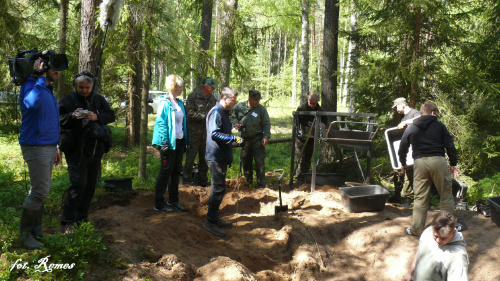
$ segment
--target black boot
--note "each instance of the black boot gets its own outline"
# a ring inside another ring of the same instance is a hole
[[[42,247],[43,245],[34,238],[31,233],[34,227],[38,214],[38,210],[28,210],[23,208],[20,224],[20,230],[21,238],[22,242],[27,249],[37,249]]]

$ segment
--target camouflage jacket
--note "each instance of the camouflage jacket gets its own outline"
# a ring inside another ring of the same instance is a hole
[[[233,108],[231,115],[231,121],[233,125],[239,123],[243,125],[244,134],[242,134],[243,138],[250,138],[258,136],[263,136],[261,138],[270,139],[271,135],[270,129],[271,127],[270,119],[267,111],[265,107],[260,104],[254,108],[249,107],[247,101],[239,103]]]
[[[201,90],[202,89],[198,89],[189,94],[186,103],[186,111],[188,126],[188,128],[196,129],[201,128],[205,128],[205,119],[207,115],[211,108],[215,106],[216,102],[216,98],[212,95],[206,97]]]

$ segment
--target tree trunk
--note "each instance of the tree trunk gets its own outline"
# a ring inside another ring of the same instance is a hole
[[[68,13],[69,5],[69,0],[61,0],[60,7],[60,19],[59,40],[58,53],[62,54],[66,54],[67,24]],[[57,82],[57,96],[59,100],[66,95],[65,85],[65,75],[63,70],[59,75]]]
[[[234,18],[238,5],[238,0],[228,0],[225,6],[225,10],[226,16],[222,18],[224,18],[224,22],[222,25],[221,50],[221,62],[220,70],[221,74],[220,83],[221,88],[229,86],[230,81],[230,77],[231,61],[233,56],[234,48],[234,37],[233,32]]]
[[[270,97],[269,96],[270,84],[271,79],[272,61],[272,36],[273,35],[269,34],[269,39],[268,43],[269,47],[268,66],[267,84],[266,89],[266,98]]]
[[[204,59],[207,55],[207,51],[209,50],[210,44],[211,32],[212,20],[213,0],[203,0],[203,6],[201,24],[200,37],[201,35],[200,42],[200,46],[203,51],[199,53],[198,61],[198,65],[197,69],[198,73],[196,81],[196,88],[200,85],[202,79],[206,77],[207,73],[206,69],[207,69]]]
[[[309,0],[302,0],[302,24],[301,43],[301,47],[302,55],[301,62],[302,66],[301,71],[301,95],[300,99],[301,103],[305,102],[309,93],[309,47],[310,43],[309,32]]]
[[[288,38],[287,33],[285,33],[284,46],[283,62],[283,66],[287,67],[286,66],[287,54],[288,49],[287,48]],[[284,96],[285,96],[285,93],[286,87],[283,87],[282,90],[281,95]],[[282,70],[283,73],[285,73],[286,69],[285,67],[285,70]]]
[[[353,114],[356,110],[355,109],[356,102],[355,97],[355,91],[354,84],[349,80],[353,74],[353,70],[352,65],[356,65],[358,58],[356,51],[356,44],[351,35],[349,38],[348,56],[347,61],[347,80],[346,84],[348,85],[348,90],[346,94],[348,97],[348,102],[349,106],[348,111]],[[352,33],[357,30],[357,15],[353,8],[351,10],[350,23],[350,32]],[[355,4],[351,4],[352,6]]]
[[[141,48],[142,34],[142,29],[132,17],[129,20],[127,35],[127,51],[128,57],[127,61],[129,65],[130,70],[127,78],[128,82],[127,93],[128,100],[126,116],[126,137],[128,146],[135,146],[140,144],[140,122],[141,106],[142,78],[142,52]],[[131,10],[135,9],[133,5],[129,5]]]
[[[99,52],[99,46],[96,38],[101,29],[96,29],[96,11],[100,0],[82,0],[81,5],[81,17],[79,59],[79,64],[78,71],[89,71],[96,75],[97,63],[97,59]],[[100,80],[97,76],[96,84],[94,88],[96,94],[100,94]]]
[[[337,111],[337,75],[338,49],[338,37],[339,13],[338,0],[325,0],[324,34],[323,45],[323,58],[322,81],[322,90],[321,92],[322,106],[325,111]]]
[[[298,51],[298,44],[299,40],[297,36],[295,39],[294,49],[293,62],[292,87],[292,106],[296,106],[297,102],[297,79]]]
[[[146,24],[144,48],[144,60],[143,67],[142,88],[141,111],[140,134],[139,159],[138,178],[145,179],[146,177],[146,153],[148,141],[147,137],[148,127],[148,114],[147,112],[149,92],[151,80],[151,76],[152,57],[151,52],[152,36],[151,34],[152,30],[151,23],[153,19],[152,15],[154,10],[154,0],[149,0],[148,9],[146,16]]]
[[[421,8],[417,6],[415,13],[415,17],[414,36],[413,41],[414,39],[413,50],[411,72],[412,73],[411,78],[411,87],[409,101],[409,106],[415,109],[417,99],[418,81],[420,70],[419,72],[420,65],[418,61],[419,59],[420,38],[421,30],[421,23],[422,19]]]

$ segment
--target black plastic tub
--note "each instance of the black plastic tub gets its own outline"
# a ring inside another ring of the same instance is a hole
[[[345,208],[350,212],[374,212],[383,210],[386,202],[390,194],[387,190],[382,187],[378,185],[359,185],[361,186],[345,187],[340,188],[342,198],[342,202]]]
[[[487,202],[491,207],[491,219],[496,225],[500,227],[500,196],[496,196],[498,197],[493,197],[487,198]]]
[[[114,192],[128,191],[132,190],[132,183],[133,177],[128,177],[130,178],[116,178],[104,180],[105,184],[105,186],[104,186],[107,191]]]
[[[327,185],[335,186],[339,187],[344,185],[343,178],[341,173],[317,173],[316,175],[316,179],[315,184],[320,186]],[[304,174],[304,181],[307,185],[311,183],[312,175],[311,173],[308,173]]]

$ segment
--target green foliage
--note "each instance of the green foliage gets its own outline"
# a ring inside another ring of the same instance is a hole
[[[497,173],[491,177],[482,179],[477,182],[470,187],[467,192],[467,201],[471,204],[475,204],[479,200],[484,200],[489,197],[500,196],[500,173]]]

